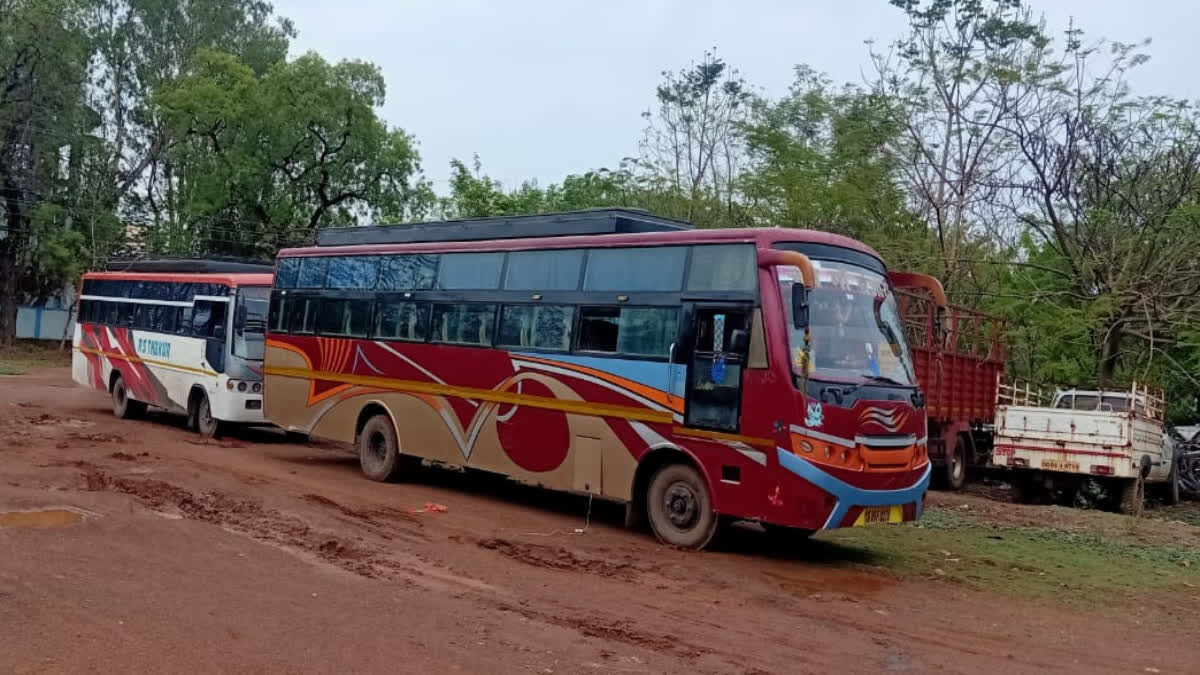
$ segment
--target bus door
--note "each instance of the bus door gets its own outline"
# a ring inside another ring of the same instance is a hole
[[[747,360],[753,306],[749,304],[690,303],[684,306],[684,317],[681,339],[684,349],[677,351],[677,358],[682,358],[686,368],[685,406],[684,421],[686,426],[725,432],[737,432],[739,428],[743,371]]]

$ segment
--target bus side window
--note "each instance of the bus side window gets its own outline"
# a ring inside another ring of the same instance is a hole
[[[198,300],[194,303],[193,318],[193,334],[198,337],[220,340],[224,340],[225,334],[227,303],[204,300]]]

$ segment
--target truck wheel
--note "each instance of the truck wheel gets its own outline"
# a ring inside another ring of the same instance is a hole
[[[1145,485],[1143,477],[1140,475],[1135,478],[1122,480],[1119,505],[1119,510],[1122,514],[1137,516],[1141,515],[1144,505],[1144,487]]]
[[[367,421],[359,435],[357,440],[361,471],[371,480],[382,482],[391,481],[396,477],[401,460],[396,433],[391,420],[387,415],[377,414]]]
[[[710,494],[705,480],[695,468],[686,464],[677,463],[665,465],[657,471],[651,480],[647,490],[647,515],[655,535],[665,544],[696,550],[702,549],[711,541],[717,530],[718,518],[712,508]]]
[[[1169,473],[1167,481],[1163,491],[1166,504],[1173,506],[1180,503],[1180,499],[1179,466],[1177,461],[1173,461],[1172,469]]]
[[[131,419],[141,417],[146,411],[147,407],[146,403],[129,398],[127,389],[121,376],[117,375],[111,390],[113,412],[116,417],[123,419]]]
[[[945,474],[944,482],[949,490],[953,491],[957,491],[962,489],[965,483],[966,475],[966,447],[961,437],[956,443],[953,450],[946,459],[944,468]]]

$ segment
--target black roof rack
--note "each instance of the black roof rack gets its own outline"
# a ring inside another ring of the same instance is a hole
[[[218,257],[202,258],[161,257],[157,258],[110,258],[106,261],[105,270],[116,272],[175,273],[213,274],[211,273],[262,273],[271,274],[275,271],[273,265],[262,261],[246,258]]]
[[[693,227],[687,222],[660,217],[639,209],[623,208],[596,208],[576,211],[400,224],[325,229],[317,233],[317,246],[331,246],[485,240],[672,231],[687,230]]]

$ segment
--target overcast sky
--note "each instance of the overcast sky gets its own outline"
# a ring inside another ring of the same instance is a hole
[[[795,63],[806,63],[840,81],[859,81],[868,65],[865,39],[888,42],[902,33],[902,15],[885,0],[592,0],[274,0],[278,14],[294,19],[299,35],[292,52],[315,50],[328,59],[359,58],[380,65],[389,89],[382,117],[418,137],[425,171],[443,193],[450,160],[479,154],[486,172],[511,187],[530,177],[544,184],[596,167],[615,167],[622,157],[635,154],[643,122],[639,114],[653,105],[653,93],[664,69],[683,69],[712,46],[751,83],[773,96],[786,92]],[[1137,91],[1200,98],[1199,0],[1034,0],[1056,34],[1072,18],[1092,36],[1130,42],[1152,37],[1151,60],[1133,78]]]

